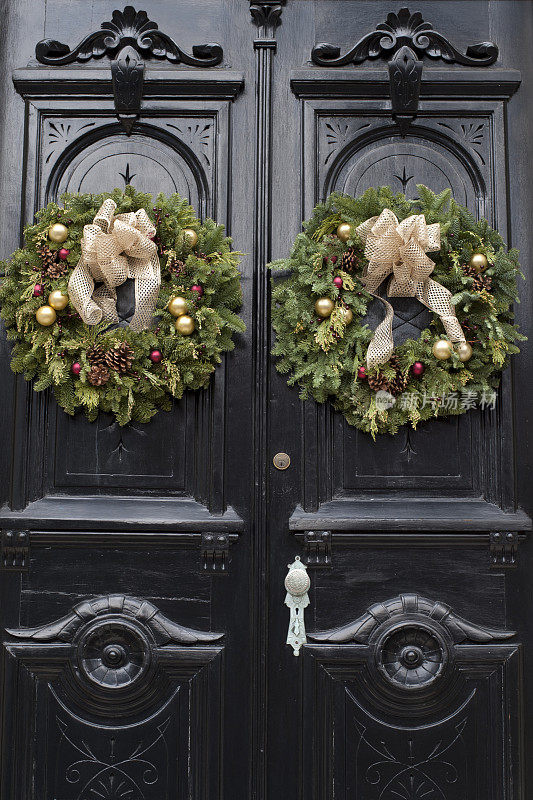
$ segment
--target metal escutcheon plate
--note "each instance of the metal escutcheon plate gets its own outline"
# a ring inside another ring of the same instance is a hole
[[[274,466],[279,470],[283,470],[287,469],[290,465],[291,461],[290,457],[287,453],[279,452],[274,456],[273,461]]]

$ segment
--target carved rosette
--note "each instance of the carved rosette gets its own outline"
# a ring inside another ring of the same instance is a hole
[[[419,625],[406,624],[386,633],[376,648],[377,665],[383,677],[395,687],[408,690],[425,687],[437,679],[442,673],[448,658],[448,649],[442,636],[435,630]]]
[[[155,605],[145,600],[119,595],[111,595],[84,601],[73,608],[71,613],[54,622],[34,628],[7,629],[7,633],[14,638],[36,642],[62,642],[73,644],[73,672],[78,680],[105,692],[128,689],[148,677],[150,670],[156,666],[159,648],[169,644],[191,645],[214,642],[222,638],[223,634],[204,632],[182,626],[165,617]]]
[[[353,643],[369,645],[368,665],[372,673],[391,688],[402,692],[426,689],[442,677],[453,663],[455,645],[467,642],[484,643],[511,638],[515,635],[513,631],[495,629],[471,623],[453,612],[451,608],[442,602],[436,602],[415,594],[405,594],[382,603],[375,604],[356,620],[342,627],[308,635],[309,640],[325,644],[342,644]]]
[[[77,649],[79,674],[103,688],[114,689],[126,687],[138,680],[147,672],[152,660],[152,652],[149,641],[140,628],[121,619],[109,619],[90,626],[83,632]]]

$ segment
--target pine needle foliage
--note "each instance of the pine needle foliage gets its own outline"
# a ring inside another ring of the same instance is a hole
[[[83,409],[90,420],[94,420],[100,411],[111,412],[122,426],[132,420],[148,422],[159,409],[170,410],[173,398],[180,399],[185,390],[205,388],[224,351],[233,350],[233,334],[244,331],[244,323],[235,312],[242,303],[239,264],[241,254],[233,250],[222,226],[209,219],[201,223],[189,203],[178,195],[152,197],[129,187],[102,194],[67,194],[62,197],[62,206],[52,202],[37,214],[35,224],[27,226],[24,233],[25,245],[0,266],[6,272],[0,291],[1,315],[6,327],[8,339],[14,342],[11,364],[13,371],[34,382],[33,387],[37,392],[51,388],[60,404],[69,415]],[[68,280],[81,255],[81,243],[84,225],[90,224],[104,200],[110,196],[117,205],[116,214],[145,209],[155,225],[162,280],[152,328],[137,333],[127,327],[84,324],[71,304],[57,313],[58,321],[46,328],[37,323],[35,313],[53,290],[68,291]],[[125,374],[112,369],[106,385],[94,386],[87,381],[91,366],[87,354],[95,343],[106,351],[119,347],[125,341],[133,351],[133,362]],[[68,268],[64,275],[52,280],[44,271],[39,249],[43,241],[53,253],[63,247],[69,249]],[[175,295],[185,296],[196,329],[190,337],[179,334],[167,306]],[[57,222],[66,224],[69,238],[62,244],[52,243],[47,236],[49,226]],[[192,249],[184,233],[186,227],[197,231],[199,241]],[[153,363],[149,355],[158,349],[163,357],[159,363]],[[184,265],[178,274],[169,268],[177,259]],[[35,284],[43,285],[43,296],[33,297]],[[82,366],[79,376],[73,374],[72,365],[77,362]],[[196,284],[203,288],[202,296],[191,288]]]
[[[450,402],[447,397],[491,397],[499,384],[501,371],[508,366],[510,355],[519,352],[516,342],[525,339],[514,326],[512,304],[517,301],[517,275],[521,275],[516,250],[507,250],[500,234],[453,200],[449,189],[437,194],[419,184],[417,200],[410,200],[400,193],[396,194],[388,187],[372,188],[356,199],[336,192],[315,208],[312,217],[303,224],[303,232],[297,235],[289,257],[270,263],[269,269],[286,271],[283,277],[272,276],[272,319],[277,338],[272,353],[278,357],[277,370],[287,375],[288,385],[299,385],[301,399],[311,397],[320,403],[330,400],[350,424],[372,435],[397,432],[400,426],[450,414],[464,413],[473,403]],[[457,316],[474,351],[471,360],[462,363],[455,352],[446,362],[437,360],[431,351],[436,340],[448,337],[437,314],[418,339],[410,338],[395,347],[394,369],[389,361],[377,370],[367,370],[367,377],[357,377],[359,367],[366,367],[366,352],[373,333],[366,320],[367,309],[375,299],[365,290],[363,276],[369,261],[364,257],[364,245],[355,232],[358,225],[386,208],[392,209],[400,221],[413,214],[424,214],[427,224],[439,223],[441,231],[441,250],[429,255],[436,265],[431,278],[451,290]],[[379,375],[390,381],[400,374],[408,378],[405,389],[386,409],[380,406],[367,378]],[[474,278],[465,270],[474,252],[485,254],[489,263],[485,273],[490,288],[474,289]],[[314,304],[319,297],[330,297],[336,308],[326,321],[315,314]],[[352,236],[345,244],[336,236],[336,228],[342,221],[352,226]],[[355,266],[348,276],[339,269],[344,253],[352,253]],[[410,369],[418,360],[424,364],[423,375],[416,377]],[[350,308],[354,319],[345,325],[341,308]],[[344,283],[339,290],[332,281],[340,276]],[[415,395],[416,402],[405,400]]]

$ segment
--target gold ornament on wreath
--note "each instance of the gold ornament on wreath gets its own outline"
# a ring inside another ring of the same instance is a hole
[[[298,384],[302,398],[311,396],[318,402],[331,401],[351,425],[371,434],[394,433],[405,423],[414,427],[429,418],[464,413],[472,407],[472,393],[481,407],[494,401],[501,371],[507,366],[511,355],[518,352],[517,342],[524,339],[514,325],[511,305],[520,273],[517,250],[507,250],[501,236],[454,201],[449,190],[437,194],[419,184],[417,200],[410,200],[386,187],[371,189],[358,198],[335,193],[316,208],[289,256],[268,266],[290,274],[279,279],[273,273],[272,320],[276,335],[274,350],[280,372],[287,376],[290,385]],[[394,298],[412,298],[428,310],[431,322],[416,338],[394,341]],[[374,327],[367,314],[371,305],[384,310],[381,321]],[[378,402],[378,392],[387,392],[387,403]],[[469,403],[461,404],[462,396],[469,395]]]
[[[93,421],[101,410],[113,414],[121,426],[132,420],[148,422],[159,409],[169,410],[186,390],[206,388],[223,352],[234,348],[234,336],[245,328],[236,312],[242,301],[238,266],[241,254],[233,250],[222,226],[210,220],[200,222],[188,202],[178,195],[151,197],[130,187],[100,195],[64,195],[61,206],[53,202],[37,213],[37,222],[25,228],[25,247],[15,252],[4,266],[6,276],[0,288],[1,314],[13,346],[11,367],[33,382],[35,391],[52,390],[59,404],[71,415],[82,410]],[[127,280],[134,284],[135,304],[132,316],[121,320],[116,302]]]

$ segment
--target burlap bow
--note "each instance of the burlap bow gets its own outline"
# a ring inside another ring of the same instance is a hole
[[[378,217],[372,217],[357,227],[357,233],[365,243],[365,255],[369,262],[362,279],[366,289],[386,306],[385,319],[377,326],[367,352],[367,365],[372,368],[384,363],[391,357],[394,347],[392,325],[394,314],[391,304],[376,294],[379,287],[386,277],[393,273],[386,290],[389,297],[415,297],[433,312],[439,315],[448,336],[452,342],[466,341],[450,300],[451,296],[449,290],[430,278],[435,264],[425,253],[440,250],[440,227],[439,223],[427,225],[424,215],[413,215],[400,222],[390,209],[384,209]]]
[[[82,319],[87,325],[94,325],[102,321],[116,324],[119,320],[116,305],[116,287],[125,282],[127,278],[135,278],[135,311],[130,324],[132,330],[139,331],[150,327],[157,300],[161,279],[157,247],[149,237],[155,235],[155,228],[144,209],[114,216],[116,205],[112,199],[106,199],[96,215],[92,224],[85,226],[81,243],[82,255],[69,280],[69,296]],[[102,284],[95,289],[95,281]]]

